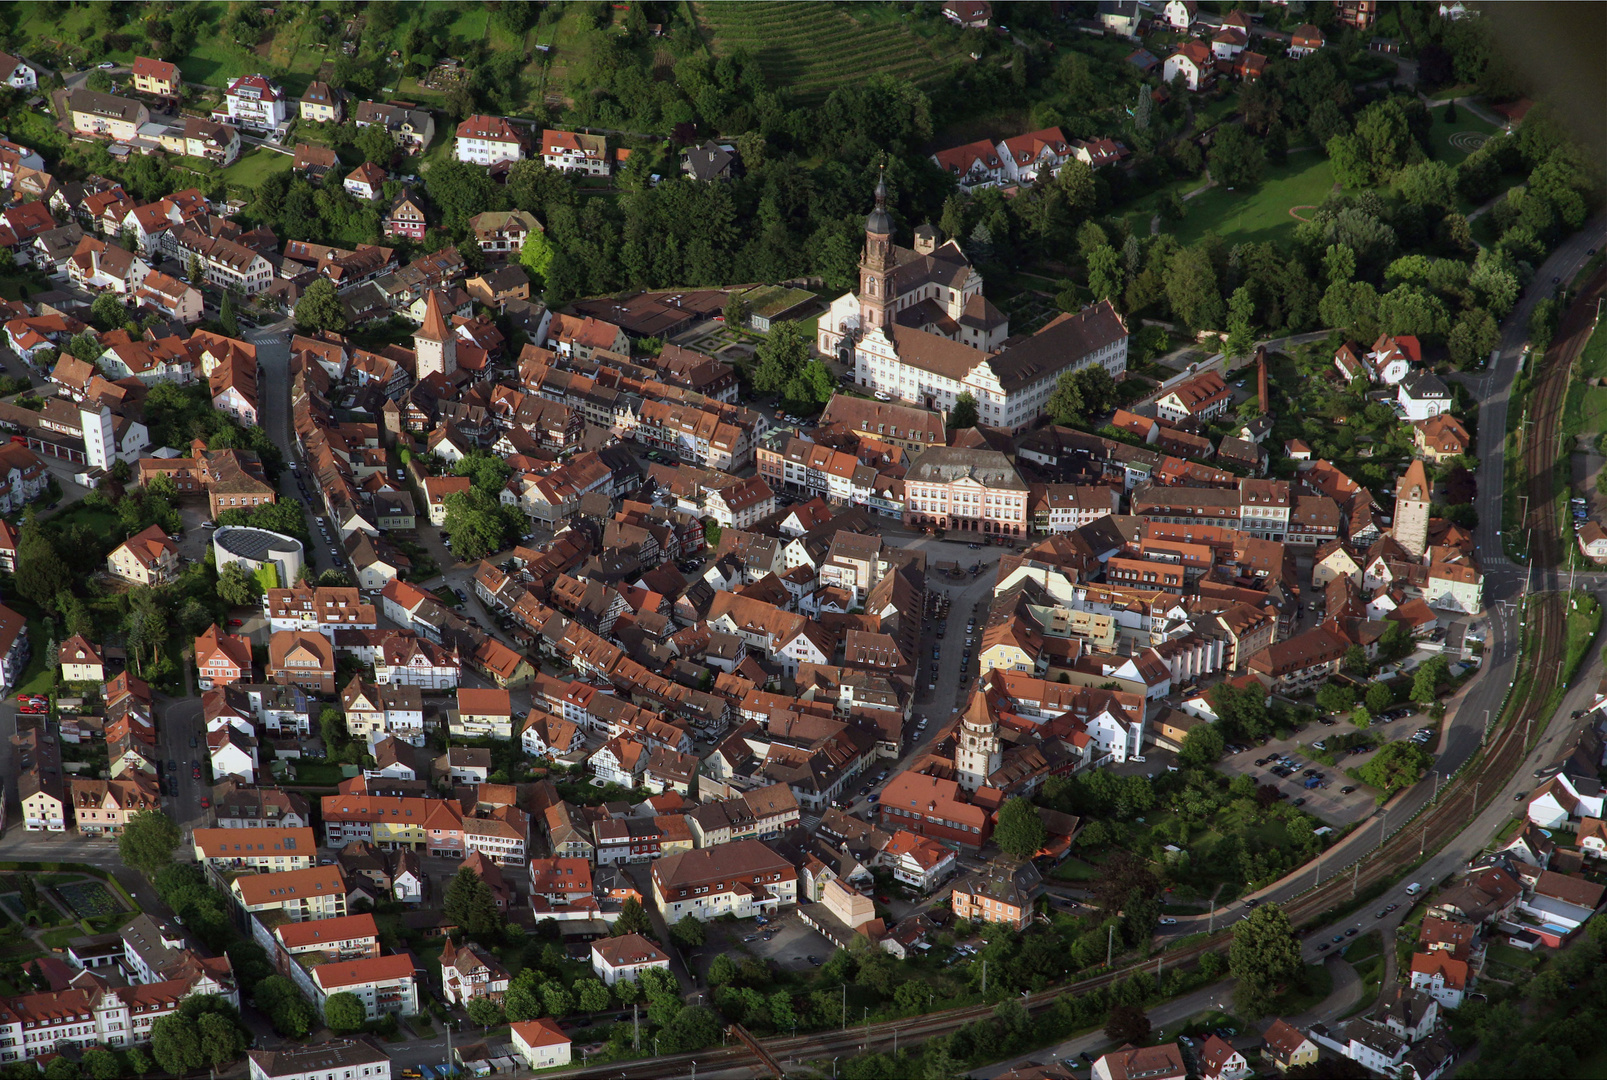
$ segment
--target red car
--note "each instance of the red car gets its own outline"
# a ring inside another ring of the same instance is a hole
[[[243,626],[243,620],[238,618],[228,620],[228,625],[231,627],[239,627]]]
[[[200,801],[200,806],[203,810],[210,809],[211,805],[210,797],[202,797]]]

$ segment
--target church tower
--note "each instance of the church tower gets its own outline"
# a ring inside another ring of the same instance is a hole
[[[1002,759],[997,723],[989,710],[986,692],[978,691],[973,693],[969,707],[956,734],[956,744],[954,757],[956,778],[961,787],[973,792],[986,784],[988,778],[999,769]]]
[[[866,220],[866,245],[861,259],[859,299],[862,316],[861,326],[866,333],[874,329],[890,327],[893,317],[891,289],[894,266],[891,236],[892,221],[885,207],[887,191],[884,178],[880,178],[875,191],[875,207]]]
[[[1403,477],[1398,488],[1393,527],[1394,539],[1414,558],[1421,558],[1426,551],[1432,492],[1421,460],[1414,460]]]
[[[416,379],[421,380],[437,372],[450,376],[457,370],[456,338],[444,311],[440,294],[433,289],[427,293],[425,318],[419,330],[414,336],[416,364]]]

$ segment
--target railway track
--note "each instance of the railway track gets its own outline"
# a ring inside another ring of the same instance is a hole
[[[1420,854],[1410,850],[1412,839],[1419,838],[1419,850],[1440,848],[1465,828],[1523,766],[1531,730],[1543,731],[1549,718],[1543,714],[1563,662],[1566,617],[1563,594],[1548,591],[1528,595],[1529,626],[1525,657],[1534,675],[1481,756],[1442,791],[1436,802],[1362,858],[1356,874],[1338,874],[1282,905],[1295,926],[1318,924],[1327,913],[1367,889],[1393,879]],[[1571,367],[1588,337],[1594,297],[1607,290],[1606,268],[1593,279],[1566,313],[1530,402],[1534,433],[1525,443],[1521,464],[1528,476],[1528,518],[1522,525],[1531,531],[1530,570],[1556,568],[1564,540],[1553,504],[1557,444]],[[881,1022],[807,1035],[762,1040],[765,1050],[782,1065],[874,1052],[891,1052],[896,1046],[913,1045],[993,1014],[992,1004],[951,1009],[898,1021]],[[588,1067],[561,1074],[576,1080],[657,1080],[756,1064],[747,1048],[735,1045],[692,1053]],[[1081,994],[1108,986],[1152,964],[1127,966],[1023,997],[1029,1012],[1049,1007],[1063,994]],[[1164,955],[1164,967],[1190,966],[1205,952],[1225,949],[1231,940],[1230,930]]]

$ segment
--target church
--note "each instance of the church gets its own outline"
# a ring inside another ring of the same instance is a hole
[[[944,241],[930,224],[916,229],[914,249],[892,243],[893,222],[886,208],[886,184],[882,179],[875,190],[875,207],[866,219],[866,239],[859,270],[859,291],[838,298],[818,322],[817,349],[850,365],[854,383],[870,392],[947,413],[961,394],[970,393],[977,402],[979,424],[1026,432],[1040,416],[1061,374],[1100,363],[1118,381],[1125,375],[1128,333],[1123,320],[1108,301],[1056,317],[1033,335],[1011,337],[1008,318],[982,295],[982,279],[954,238]]]

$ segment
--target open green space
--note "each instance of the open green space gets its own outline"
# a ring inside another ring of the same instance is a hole
[[[724,55],[742,47],[756,57],[771,85],[786,86],[800,101],[819,101],[839,85],[853,82],[874,71],[926,85],[940,78],[957,52],[921,39],[900,26],[896,18],[872,17],[810,3],[760,0],[746,3],[695,3],[696,17],[714,52]]]
[[[1458,105],[1455,120],[1448,123],[1444,120],[1445,106],[1432,110],[1434,121],[1429,132],[1429,143],[1432,154],[1435,159],[1454,166],[1476,148],[1474,136],[1489,136],[1495,134],[1496,128],[1475,114],[1472,110]]]
[[[294,161],[292,156],[259,147],[244,153],[232,164],[222,171],[223,178],[230,184],[254,188],[274,173],[290,171]]]
[[[1299,221],[1289,213],[1292,207],[1319,205],[1328,197],[1334,184],[1332,169],[1326,155],[1315,149],[1292,152],[1284,165],[1268,167],[1261,183],[1248,192],[1216,186],[1187,201],[1185,218],[1176,225],[1175,232],[1181,244],[1191,244],[1211,231],[1236,243],[1288,240]]]

